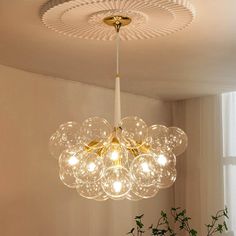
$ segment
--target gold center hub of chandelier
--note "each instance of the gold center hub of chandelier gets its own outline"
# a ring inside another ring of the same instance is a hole
[[[115,27],[120,26],[118,27],[129,25],[131,22],[132,21],[130,17],[118,15],[114,16],[109,16],[104,18],[103,21],[106,24],[110,26],[114,26]]]

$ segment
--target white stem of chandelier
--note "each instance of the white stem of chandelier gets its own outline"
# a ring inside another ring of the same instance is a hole
[[[119,123],[121,119],[121,107],[120,90],[120,85],[119,68],[119,53],[120,39],[119,32],[117,32],[116,37],[116,71],[115,88],[115,95],[114,112],[114,127],[116,127],[117,128]]]

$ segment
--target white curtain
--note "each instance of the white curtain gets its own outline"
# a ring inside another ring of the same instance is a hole
[[[236,91],[231,93],[223,94],[222,97],[222,107],[223,141],[223,160],[224,168],[225,190],[225,203],[228,207],[230,211],[230,222],[229,220],[231,230],[236,234],[236,186],[235,182],[236,178]]]
[[[221,101],[220,96],[210,96],[177,102],[174,105],[173,113],[174,117],[174,124],[183,128],[186,132],[189,138],[189,145],[185,154],[178,159],[178,164],[177,168],[178,172],[178,177],[175,186],[175,206],[179,206],[187,209],[188,214],[192,217],[192,226],[198,230],[198,235],[206,235],[206,231],[205,224],[209,223],[211,219],[210,217],[218,210],[224,208],[223,189],[223,176],[222,153],[221,111]]]

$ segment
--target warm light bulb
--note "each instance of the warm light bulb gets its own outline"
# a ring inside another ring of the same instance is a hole
[[[80,150],[76,150],[75,148],[71,149],[68,149],[62,152],[62,153],[59,158],[59,164],[60,168],[65,169],[63,170],[69,173],[69,172],[73,172],[77,168],[79,163],[81,159],[81,154]]]
[[[104,167],[102,158],[97,154],[93,152],[84,152],[83,154],[83,158],[79,159],[79,165],[77,165],[76,171],[74,171],[75,174],[77,179],[82,182],[86,182],[92,183],[90,182],[95,182],[101,179],[104,171]]]
[[[167,159],[165,155],[161,154],[159,156],[158,154],[157,161],[160,166],[166,166],[167,162]]]
[[[94,171],[96,167],[95,163],[92,162],[88,164],[87,168],[89,172],[93,172]]]
[[[115,181],[113,184],[114,191],[117,193],[119,193],[121,191],[122,187],[122,183],[119,181]]]
[[[101,155],[103,158],[104,165],[108,168],[112,166],[117,165],[126,166],[128,162],[128,151],[125,149],[126,148],[115,141],[114,140],[111,144],[103,149]]]
[[[69,166],[70,165],[71,166],[75,166],[78,162],[78,160],[76,156],[74,155],[72,156],[68,159]]]
[[[130,191],[131,185],[131,179],[129,173],[127,169],[119,165],[114,165],[113,167],[107,168],[104,174],[101,183],[102,181],[102,187],[105,193],[109,196],[114,199],[119,199],[123,197]]]
[[[119,158],[119,152],[115,150],[111,153],[110,159],[111,158],[112,161],[117,161]]]
[[[141,164],[143,172],[147,172],[146,173],[150,172],[150,169],[147,162],[145,162]]]
[[[131,176],[134,182],[138,185],[144,186],[147,187],[152,185],[156,183],[159,174],[159,170],[156,158],[152,153],[148,154],[142,154],[138,156],[133,160],[131,164],[130,169]]]

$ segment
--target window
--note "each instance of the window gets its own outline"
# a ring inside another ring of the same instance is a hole
[[[222,95],[222,113],[223,135],[223,158],[224,172],[225,194],[225,203],[228,207],[230,211],[230,220],[229,225],[231,230],[236,234],[236,91],[231,93],[227,93]]]

